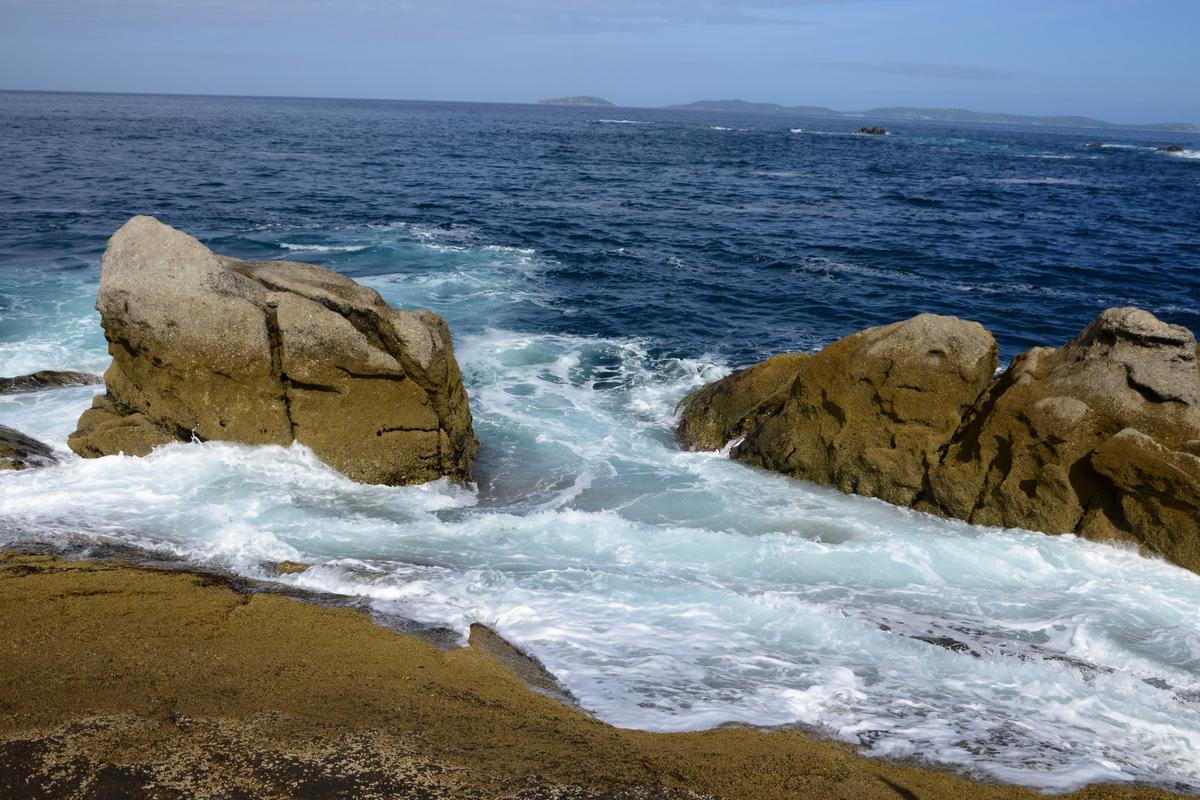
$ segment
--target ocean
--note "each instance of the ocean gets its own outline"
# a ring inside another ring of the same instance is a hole
[[[450,322],[482,446],[475,485],[359,486],[325,467],[305,449],[213,443],[165,446],[147,458],[75,459],[64,443],[97,386],[0,397],[0,420],[61,450],[63,465],[0,476],[0,544],[35,541],[83,554],[115,544],[297,587],[356,598],[377,614],[457,629],[482,621],[540,659],[587,710],[610,723],[659,731],[697,730],[729,722],[814,728],[881,756],[909,758],[1057,793],[1093,782],[1143,782],[1200,793],[1200,576],[1115,546],[943,520],[745,467],[718,453],[682,453],[673,436],[674,405],[690,390],[775,352],[812,350],[854,331],[928,311],[979,320],[998,338],[1002,363],[1031,345],[1062,345],[1106,306],[1133,305],[1200,331],[1200,135],[897,122],[890,136],[855,136],[859,121],[770,114],[379,101],[0,93],[0,376],[53,368],[102,372],[109,361],[94,304],[104,241],[132,214],[152,214],[233,257],[303,260],[328,266],[380,291],[394,306],[433,308]],[[270,565],[283,558],[318,565],[304,573],[276,577]]]

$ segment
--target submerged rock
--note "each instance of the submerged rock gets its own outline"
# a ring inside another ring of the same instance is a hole
[[[14,471],[53,465],[58,460],[51,448],[43,443],[14,429],[0,425],[0,471]]]
[[[684,400],[679,435],[686,446],[715,449],[721,436],[746,436],[731,455],[746,462],[858,493],[977,523],[1129,541],[1190,569],[1200,572],[1200,378],[1195,337],[1184,328],[1167,324],[1136,308],[1108,309],[1064,348],[1035,348],[1018,356],[1002,375],[990,381],[996,358],[995,342],[978,324],[926,315],[845,338],[812,356],[777,357],[700,390]],[[793,378],[755,386],[747,376],[773,362],[791,365]]]
[[[448,476],[468,478],[477,447],[466,396],[445,321],[433,312],[393,310],[377,293],[338,273],[300,262],[248,262],[216,255],[194,238],[147,216],[131,218],[110,240],[103,260],[97,305],[113,361],[105,376],[106,391],[82,417],[68,444],[85,458],[118,453],[145,455],[152,447],[172,441],[215,440],[287,445],[296,440],[310,447],[322,460],[357,481],[403,485]]]
[[[66,386],[99,384],[103,380],[98,376],[88,373],[69,371],[44,370],[25,375],[10,377],[0,377],[0,395],[7,395],[28,393]]]

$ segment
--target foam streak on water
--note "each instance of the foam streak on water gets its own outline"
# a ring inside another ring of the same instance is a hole
[[[509,330],[502,324],[524,306],[561,306],[537,279],[550,265],[528,250],[456,244],[404,226],[359,230],[325,242],[320,255],[374,252],[380,273],[364,279],[393,301],[436,308],[460,331],[458,347],[484,447],[476,488],[442,482],[407,488],[360,486],[330,471],[301,446],[253,448],[221,443],[165,446],[147,458],[69,459],[60,467],[8,476],[0,481],[5,537],[63,541],[67,535],[127,543],[258,577],[270,577],[266,564],[284,559],[316,563],[314,570],[278,579],[308,589],[365,597],[381,611],[457,628],[481,620],[541,658],[586,707],[614,724],[664,731],[695,730],[734,720],[761,725],[805,724],[888,756],[913,756],[1044,789],[1062,790],[1094,781],[1160,780],[1200,789],[1200,577],[1127,551],[1064,537],[975,528],[748,469],[718,454],[681,453],[670,435],[674,403],[687,391],[726,372],[717,362],[657,356],[647,342]],[[94,331],[80,342],[86,311],[49,308],[35,332],[8,344],[6,369],[33,363],[46,352],[74,353],[72,366],[102,363],[102,342]],[[81,387],[2,399],[3,420],[60,446],[95,389]],[[295,253],[294,232],[279,232],[278,248]]]

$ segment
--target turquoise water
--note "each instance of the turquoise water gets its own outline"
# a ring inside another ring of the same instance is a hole
[[[729,721],[815,726],[879,755],[907,756],[1056,792],[1096,781],[1144,781],[1200,792],[1200,576],[1113,546],[942,520],[754,470],[716,454],[682,453],[673,439],[674,404],[690,390],[772,350],[814,348],[848,331],[920,310],[952,311],[993,326],[1008,357],[1030,342],[1060,343],[1105,304],[1132,301],[1193,327],[1197,314],[1194,190],[1200,163],[1157,153],[1142,139],[1125,148],[1087,148],[1089,132],[922,129],[867,143],[817,119],[771,126],[761,118],[645,111],[644,125],[602,123],[574,110],[383,104],[0,95],[5,143],[23,149],[0,191],[0,375],[53,367],[102,371],[108,360],[93,305],[103,239],[131,212],[156,213],[230,255],[305,259],[350,273],[400,307],[432,307],[451,322],[482,448],[476,485],[360,486],[327,469],[305,449],[212,444],[165,446],[147,458],[74,459],[64,445],[94,387],[0,398],[0,420],[59,447],[62,466],[0,477],[0,540],[43,540],[75,549],[115,541],[301,587],[363,598],[377,610],[458,629],[483,621],[540,658],[591,712],[616,725],[690,731]],[[268,564],[285,558],[319,565],[300,575],[273,578]],[[303,135],[291,132],[297,115],[310,121]],[[196,155],[222,145],[226,159]]]

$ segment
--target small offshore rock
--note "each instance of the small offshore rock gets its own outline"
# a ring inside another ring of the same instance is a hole
[[[1184,149],[1181,145],[1172,145],[1156,147],[1157,152],[1176,154],[1184,152]]]
[[[857,132],[858,134],[867,135],[887,135],[888,131],[882,127],[878,126],[874,126],[872,127],[861,127]]]
[[[45,444],[14,429],[0,425],[0,471],[15,471],[54,465],[58,460],[52,449]]]
[[[44,370],[25,375],[10,377],[0,377],[0,395],[7,395],[28,393],[66,386],[101,384],[104,380],[99,376],[88,373],[69,371]]]
[[[145,215],[130,219],[110,240],[103,259],[97,304],[113,361],[105,376],[106,391],[81,417],[68,445],[84,458],[121,453],[141,456],[168,442],[218,440],[255,444],[307,444],[320,459],[353,479],[366,483],[409,484],[443,477],[468,479],[478,445],[448,326],[441,317],[427,310],[405,311],[392,308],[375,292],[335,272],[301,262],[247,262],[217,255],[194,238]]]

